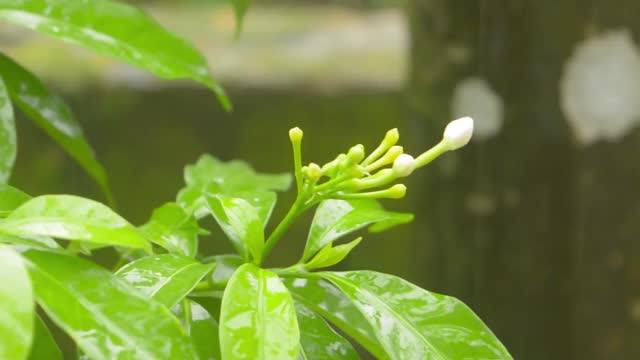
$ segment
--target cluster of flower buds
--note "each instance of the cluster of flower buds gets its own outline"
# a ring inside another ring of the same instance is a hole
[[[404,152],[403,147],[397,145],[399,138],[399,133],[397,129],[389,130],[378,147],[367,156],[363,145],[359,144],[350,148],[346,154],[342,153],[331,161],[321,166],[315,163],[311,163],[305,166],[301,166],[301,143],[303,132],[298,128],[291,129],[289,133],[293,147],[298,191],[321,198],[353,199],[364,198],[390,198],[395,199],[404,197],[406,190],[406,186],[402,184],[389,185],[398,179],[408,176],[416,169],[426,165],[445,152],[461,148],[469,142],[473,132],[473,119],[466,117],[450,122],[445,130],[442,141],[416,158]]]

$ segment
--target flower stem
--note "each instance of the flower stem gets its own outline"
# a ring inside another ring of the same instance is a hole
[[[282,236],[290,227],[294,222],[307,208],[304,204],[304,198],[299,195],[287,214],[270,235],[266,241],[263,251],[262,255],[262,259],[261,264],[266,259],[275,246]]]

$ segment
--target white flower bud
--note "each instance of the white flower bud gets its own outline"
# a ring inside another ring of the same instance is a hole
[[[411,174],[415,168],[416,163],[414,159],[411,155],[407,154],[402,154],[397,157],[393,163],[392,169],[394,173],[397,177],[405,177]]]
[[[443,140],[449,150],[455,150],[460,148],[464,146],[469,142],[471,138],[473,133],[474,123],[473,119],[469,117],[464,117],[453,121],[448,124],[444,132]]]

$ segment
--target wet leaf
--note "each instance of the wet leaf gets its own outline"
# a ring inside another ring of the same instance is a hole
[[[184,209],[175,203],[167,203],[153,211],[151,218],[146,224],[140,227],[140,231],[151,241],[161,246],[170,252],[190,257],[195,257],[198,249],[198,237],[199,227],[197,222],[193,216],[186,213]]]
[[[185,304],[181,304],[175,307],[179,309],[179,317],[186,325],[187,331],[194,345],[199,356],[199,360],[216,360],[221,359],[219,341],[219,326],[217,322],[203,306],[189,299],[183,300],[189,307],[188,314],[185,314],[184,308]]]
[[[34,310],[33,290],[26,267],[20,255],[9,246],[0,245],[0,359],[25,359],[29,353],[32,339]]]
[[[48,249],[62,249],[60,245],[54,240],[50,238],[43,236],[32,236],[34,235],[26,236],[16,236],[4,234],[0,233],[0,243],[10,244],[17,245],[22,245],[34,248],[47,250]]]
[[[176,304],[191,292],[206,275],[214,268],[215,264],[201,264],[190,258],[173,254],[162,254],[164,255],[149,256],[130,263],[121,268],[116,274],[120,278],[132,285],[150,298],[152,298],[169,308]]]
[[[0,72],[5,82],[9,94],[15,105],[22,109],[27,116],[31,119],[60,145],[69,155],[75,159],[100,186],[109,200],[111,200],[111,195],[106,174],[103,167],[96,158],[92,149],[88,143],[79,124],[74,117],[70,109],[61,99],[50,92],[37,77],[6,56],[0,53]]]
[[[34,335],[33,343],[31,347],[31,351],[28,358],[30,360],[63,360],[62,352],[53,338],[48,328],[40,316],[35,316],[34,327]]]
[[[276,274],[259,268],[252,264],[245,264],[239,268],[231,279],[225,291],[222,303],[220,319],[220,341],[222,357],[228,360],[249,359],[264,360],[269,359],[296,360],[298,355],[300,336],[293,301],[289,293]]]
[[[4,217],[10,214],[14,210],[25,202],[29,200],[31,197],[25,193],[13,187],[6,184],[0,184],[0,217]]]
[[[299,302],[295,302],[295,306],[298,322],[300,329],[300,341],[301,345],[299,359],[308,360],[337,359],[354,360],[360,358],[353,347],[348,341],[338,334],[326,323],[324,319],[306,306]]]
[[[229,280],[233,274],[240,266],[244,264],[243,260],[240,256],[236,255],[220,255],[216,256],[213,256],[207,259],[205,262],[214,262],[217,264],[214,270],[211,275],[210,279],[211,283],[215,286],[222,286],[226,284]]]
[[[361,345],[377,359],[389,359],[385,351],[379,343],[376,337],[376,334],[370,324],[360,312],[340,290],[326,280],[314,278],[286,278],[283,281],[295,300],[308,307],[327,320]]]
[[[333,247],[332,241],[329,243],[318,252],[304,267],[309,270],[314,269],[328,267],[332,266],[342,261],[351,251],[351,250],[361,242],[362,238],[361,237],[351,242]]]
[[[352,272],[326,272],[317,274],[330,281],[342,291],[360,311],[373,328],[381,344],[392,359],[491,359],[500,360],[512,358],[504,347],[483,322],[465,305],[455,298],[429,292],[395,276],[369,271],[354,271]]]
[[[327,244],[345,235],[367,226],[372,225],[370,231],[382,231],[397,225],[409,222],[413,219],[413,214],[392,212],[384,210],[376,200],[368,199],[361,200],[327,200],[322,202],[316,211],[308,236],[302,261],[307,261],[318,251]]]
[[[255,263],[261,263],[262,253],[264,245],[264,234],[263,225],[258,213],[257,209],[244,199],[229,197],[221,195],[207,196],[208,205],[212,214],[222,229],[232,242],[239,254],[247,261],[250,253]]]
[[[177,194],[177,202],[189,212],[193,213],[199,218],[208,214],[206,195],[220,194],[245,199],[257,208],[263,223],[266,224],[276,199],[275,194],[270,194],[270,191],[286,191],[291,183],[291,176],[285,173],[279,174],[266,174],[256,173],[246,162],[235,160],[228,162],[223,162],[210,155],[202,155],[195,164],[187,165],[184,174],[186,186]]]
[[[214,91],[225,108],[230,109],[231,105],[222,88],[212,80],[206,60],[192,45],[168,31],[142,11],[132,6],[119,2],[106,0],[70,2],[66,0],[32,0],[26,1],[0,0],[0,19],[38,31],[67,42],[81,46],[96,52],[144,69],[160,77],[170,79],[191,79],[203,84]]]
[[[197,358],[193,346],[178,321],[164,305],[149,299],[133,287],[106,270],[88,261],[75,257],[41,251],[31,250],[23,254],[27,261],[28,267],[34,286],[37,302],[54,322],[74,339],[78,346],[89,358],[99,360],[124,359],[184,359]]]
[[[44,236],[72,240],[79,240],[102,245],[113,245],[136,248],[148,248],[149,244],[128,222],[104,205],[88,199],[69,195],[46,195],[34,198],[26,202],[11,213],[4,221],[0,222],[0,231],[14,236]]]
[[[4,75],[0,70],[0,183],[6,183],[11,175],[17,152],[17,140],[14,115],[13,109],[5,83],[3,80]]]

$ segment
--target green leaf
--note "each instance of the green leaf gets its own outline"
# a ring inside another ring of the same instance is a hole
[[[12,212],[4,221],[0,222],[0,232],[18,236],[26,236],[37,235],[72,240],[79,240],[101,245],[115,245],[136,248],[149,248],[149,243],[125,220],[104,205],[88,199],[69,195],[46,195],[31,199]]]
[[[200,360],[216,360],[221,359],[219,340],[219,326],[217,322],[204,307],[192,300],[185,299],[181,305],[173,307],[179,309],[179,317],[185,323],[185,327],[194,345]],[[187,314],[185,314],[185,306],[188,306]]]
[[[294,299],[321,315],[344,333],[364,347],[370,353],[377,359],[387,359],[389,358],[378,341],[375,332],[370,324],[360,312],[349,300],[342,292],[329,282],[321,279],[309,277],[311,278],[288,278],[284,279],[284,283],[291,293]]]
[[[25,202],[29,200],[31,197],[25,193],[9,185],[0,183],[0,217],[4,217],[10,214],[14,210]]]
[[[340,245],[333,247],[332,241],[329,243],[318,252],[304,267],[308,270],[332,266],[342,261],[351,251],[351,250],[361,242],[362,238],[360,237],[355,240],[346,244]]]
[[[57,326],[64,330],[74,339],[78,346],[89,358],[99,360],[122,359],[185,359],[196,358],[195,350],[178,321],[164,305],[149,299],[143,294],[105,269],[83,259],[54,253],[31,250],[23,254],[27,261],[29,270],[34,286],[37,302]]]
[[[240,256],[236,255],[218,255],[206,259],[205,262],[214,262],[217,264],[210,278],[212,285],[217,286],[225,286],[233,274],[240,266],[244,264],[243,260]]]
[[[360,229],[366,226],[374,224],[372,231],[381,231],[389,228],[393,226],[410,222],[413,218],[412,214],[385,211],[377,201],[372,199],[364,199],[360,200],[327,200],[322,202],[316,211],[310,230],[302,259],[302,263],[306,261],[318,251],[327,244],[345,235]]]
[[[151,256],[140,259],[130,263],[121,268],[116,274],[120,278],[132,285],[139,290],[145,295],[153,299],[170,308],[181,300],[190,293],[207,274],[214,268],[215,264],[201,264],[190,258],[172,254],[162,254],[164,255]]]
[[[360,358],[353,347],[348,341],[338,334],[318,315],[313,311],[301,303],[296,301],[295,306],[298,322],[300,329],[300,341],[301,345],[299,358],[306,360],[337,359],[354,360]]]
[[[200,218],[208,214],[206,195],[221,194],[245,199],[261,210],[259,212],[265,225],[275,203],[275,195],[264,195],[265,192],[274,191],[286,191],[291,183],[291,176],[285,173],[279,174],[264,174],[256,173],[247,163],[238,160],[223,162],[210,155],[202,155],[195,164],[187,165],[184,174],[186,186],[178,192],[177,202],[189,212]]]
[[[3,79],[4,74],[0,73],[0,183],[6,183],[10,177],[17,153],[17,140],[13,108],[9,96],[5,83]]]
[[[257,209],[244,199],[229,197],[221,195],[215,195],[211,196],[207,196],[208,205],[211,212],[222,229],[232,242],[241,256],[247,261],[250,253],[255,263],[261,263],[262,253],[264,245],[264,234],[263,225],[258,213]]]
[[[30,360],[63,360],[63,356],[61,351],[52,336],[48,328],[40,316],[36,316],[34,324],[34,335],[33,343],[31,347],[31,351],[28,358]]]
[[[236,38],[240,34],[242,30],[243,22],[245,16],[251,4],[252,0],[230,0],[234,10],[236,22]]]
[[[165,248],[170,252],[190,257],[195,257],[198,249],[198,239],[199,227],[197,221],[192,215],[186,213],[184,209],[175,203],[167,203],[153,211],[151,218],[146,224],[140,227],[140,231],[151,241]]]
[[[42,236],[16,236],[0,233],[0,243],[10,244],[17,245],[24,245],[30,247],[47,250],[54,249],[62,249],[60,245],[54,240],[50,238]]]
[[[74,117],[71,111],[63,101],[48,90],[37,77],[0,52],[0,70],[10,96],[16,105],[22,109],[33,121],[53,138],[71,156],[76,160],[99,185],[107,197],[111,201],[112,197],[105,171],[96,158],[92,149],[88,143],[79,124]]]
[[[32,340],[34,311],[33,289],[22,257],[10,247],[0,245],[0,359],[25,359],[29,353]]]
[[[225,108],[230,109],[231,105],[222,88],[212,80],[206,60],[192,45],[168,31],[141,10],[121,2],[102,0],[75,2],[64,0],[30,0],[26,1],[0,0],[0,19],[24,26],[70,43],[81,46],[96,52],[144,69],[160,77],[170,79],[192,79],[207,86],[214,91]]]
[[[298,356],[300,336],[293,301],[289,293],[276,274],[259,268],[252,264],[248,263],[239,268],[231,279],[225,291],[222,303],[220,319],[220,341],[222,357],[227,360],[246,359],[263,360],[267,359],[296,360]]]
[[[439,359],[443,360],[466,359],[512,359],[509,353],[483,322],[465,305],[455,298],[429,292],[395,276],[369,271],[354,271],[352,272],[327,272],[318,274],[340,288],[364,316],[374,329],[381,344],[392,359]]]

